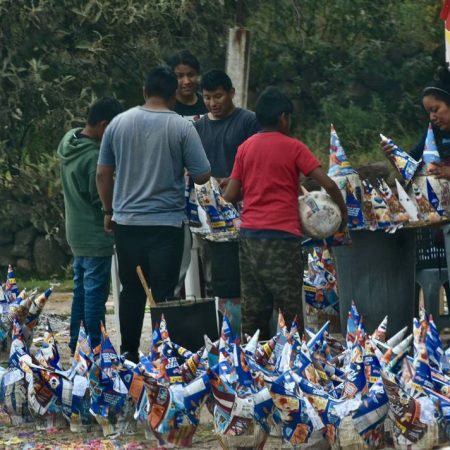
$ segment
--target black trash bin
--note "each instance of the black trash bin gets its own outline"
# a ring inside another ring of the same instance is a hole
[[[209,241],[208,244],[210,246],[212,269],[212,283],[213,295],[222,298],[235,298],[240,297],[240,281],[239,258],[239,248],[238,241],[228,241],[224,242],[214,241]]]
[[[177,300],[158,303],[156,306],[151,308],[152,329],[154,329],[161,319],[161,315],[164,314],[170,336],[172,341],[192,351],[196,351],[204,345],[204,335],[206,334],[213,341],[217,340],[219,336],[219,326],[215,300],[213,299],[195,299],[193,300]]]
[[[344,334],[346,329],[347,316],[352,300],[355,300],[359,312],[364,316],[367,332],[372,333],[387,314],[388,324],[387,332],[390,337],[405,326],[412,327],[412,320],[415,313],[415,275],[416,257],[415,230],[409,229],[404,229],[391,234],[380,231],[351,231],[352,245],[347,247],[337,247],[333,249],[336,263],[340,303],[341,326]]]

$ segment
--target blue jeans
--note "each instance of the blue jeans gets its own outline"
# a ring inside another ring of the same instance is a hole
[[[69,345],[72,353],[75,351],[81,320],[87,332],[90,335],[93,348],[99,344],[101,339],[100,322],[105,322],[106,302],[109,294],[110,286],[111,262],[111,256],[106,257],[74,257],[73,268],[74,273],[73,302],[72,300],[70,331],[70,341]]]

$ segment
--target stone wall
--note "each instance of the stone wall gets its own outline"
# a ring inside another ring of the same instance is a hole
[[[26,275],[31,275],[44,278],[57,277],[64,274],[72,259],[72,254],[62,231],[54,236],[50,236],[42,234],[31,225],[13,232],[0,230],[0,269],[5,275],[8,264],[11,264],[19,274]]]

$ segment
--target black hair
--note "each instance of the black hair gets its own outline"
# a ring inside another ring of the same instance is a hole
[[[148,96],[160,97],[167,100],[174,96],[178,85],[178,81],[174,72],[169,66],[163,65],[158,65],[149,72],[145,82],[145,91]]]
[[[200,71],[200,64],[197,58],[187,49],[183,49],[172,55],[167,59],[167,65],[175,70],[176,66],[181,65],[179,64],[187,65],[194,69],[199,75]]]
[[[233,87],[232,82],[230,78],[223,70],[215,69],[211,69],[203,75],[201,81],[200,86],[202,90],[213,91],[221,87],[226,91],[230,91]]]
[[[427,86],[423,89],[422,97],[426,96],[431,95],[444,102],[450,106],[450,74],[448,64],[446,68],[442,66],[438,68],[437,73],[437,77],[438,79],[432,82]]]
[[[258,97],[255,107],[256,117],[258,121],[263,127],[272,126],[276,126],[282,113],[292,114],[294,109],[292,101],[280,90],[276,87],[270,86],[265,89]]]
[[[100,121],[107,121],[108,123],[117,115],[123,112],[123,108],[120,102],[116,99],[112,97],[105,97],[98,100],[90,106],[88,113],[87,121],[88,125],[93,126],[97,125]]]

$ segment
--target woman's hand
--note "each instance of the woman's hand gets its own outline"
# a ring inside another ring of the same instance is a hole
[[[449,179],[450,181],[450,166],[448,166],[441,164],[433,163],[427,170],[427,174],[436,176],[436,178],[441,179]]]
[[[389,157],[391,154],[394,148],[394,144],[388,141],[381,141],[379,145],[385,154],[385,155]]]

